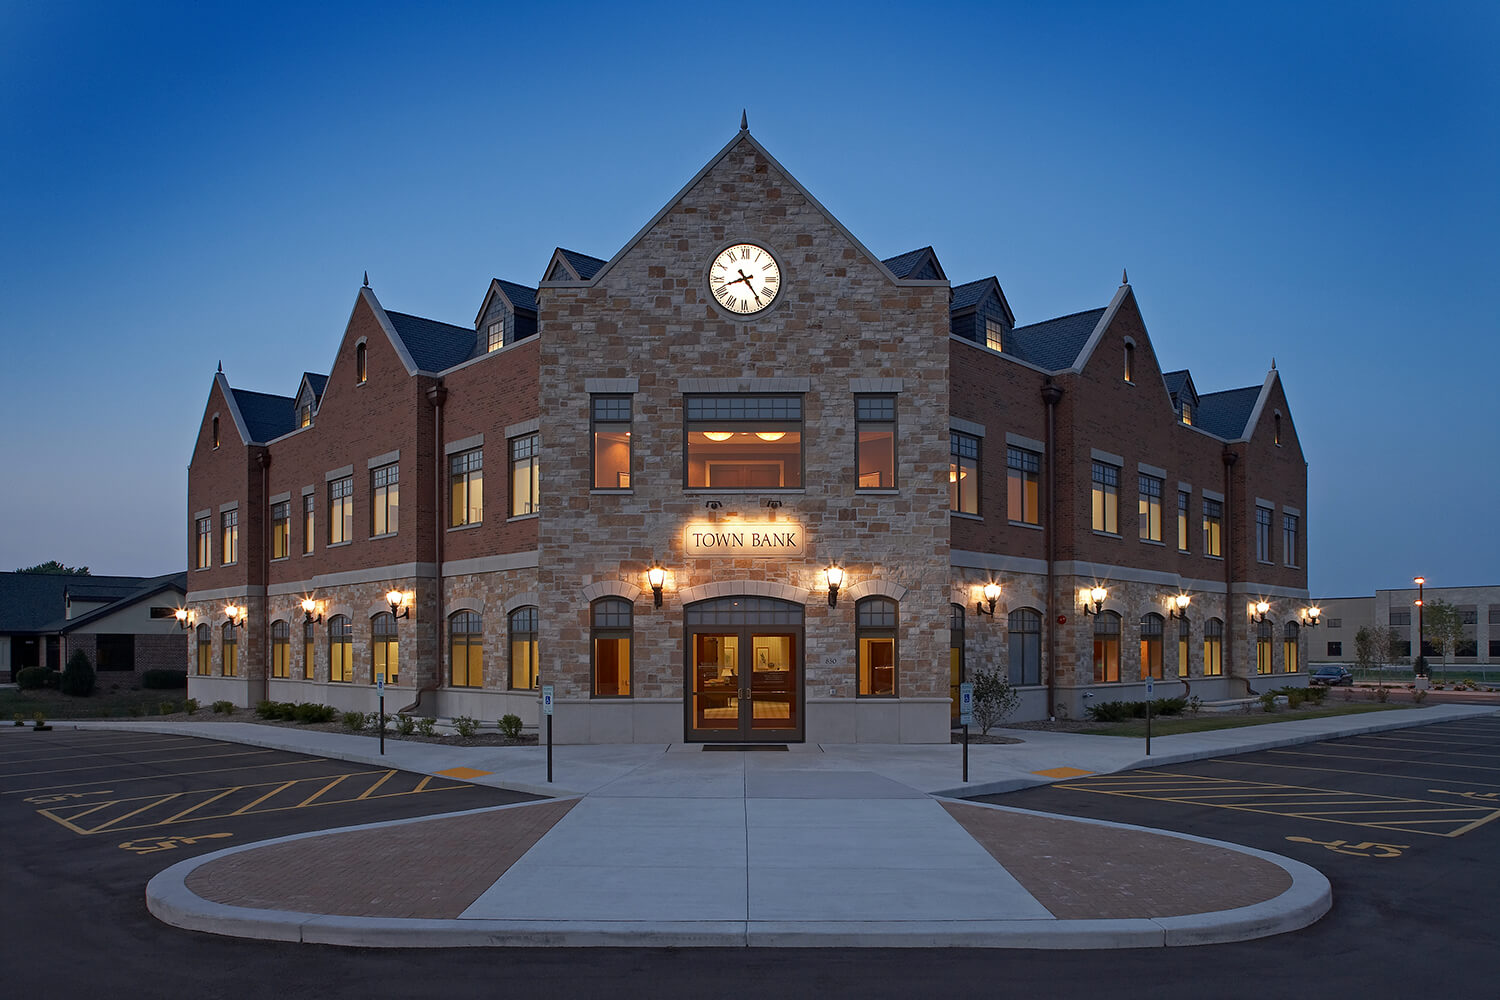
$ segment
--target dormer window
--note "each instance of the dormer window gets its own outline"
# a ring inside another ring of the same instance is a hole
[[[356,380],[357,384],[364,384],[367,379],[367,345],[364,343],[359,343],[356,349]]]
[[[298,406],[298,428],[304,428],[310,426],[312,422],[312,404],[310,399],[305,398]]]
[[[492,352],[497,350],[504,345],[504,324],[503,320],[488,324],[487,352]]]
[[[1193,425],[1193,419],[1192,406],[1190,402],[1183,400],[1180,407],[1180,419],[1183,424],[1189,426]]]
[[[986,347],[999,352],[1003,352],[1003,339],[1004,329],[1002,324],[994,319],[986,318],[985,323]]]

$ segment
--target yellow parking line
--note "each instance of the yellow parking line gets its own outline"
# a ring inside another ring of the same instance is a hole
[[[1375,762],[1406,763],[1411,763],[1410,758],[1394,758],[1372,757],[1364,755],[1323,754],[1284,749],[1274,749],[1265,752],[1277,754],[1314,757],[1323,757],[1340,760],[1351,760]],[[1439,761],[1421,761],[1423,767],[1445,767],[1489,771],[1500,771],[1500,767],[1489,767],[1480,765],[1462,764],[1449,764]]]
[[[143,806],[94,828],[91,832],[97,833],[122,821],[154,807],[179,797],[184,793],[172,793],[164,797],[155,798]]]
[[[284,783],[271,791],[266,793],[247,805],[230,813],[230,816],[242,815],[255,806],[293,785],[303,779],[294,779]]]
[[[273,764],[249,764],[237,767],[206,769],[188,772],[177,772],[166,774],[154,774],[131,778],[110,779],[110,784],[120,784],[138,781],[145,781],[179,777],[184,777],[249,769],[268,769],[273,767],[298,766],[314,763],[324,763],[327,759],[314,757],[306,760],[289,761]],[[0,791],[0,795],[7,795],[85,786],[99,784],[99,781],[88,781]]]
[[[319,790],[300,803],[294,808],[301,808],[308,805],[325,793],[352,775],[345,774],[339,776]]]
[[[166,825],[177,821],[196,810],[223,798],[245,786],[235,786],[224,791],[182,811],[163,821],[157,825]]]
[[[261,755],[280,752],[272,749],[259,749],[226,754],[212,754],[179,758],[163,761],[159,763],[177,763],[190,760],[213,759],[252,755]],[[97,770],[101,768],[111,766],[109,763],[96,765],[29,772],[21,772],[4,775],[8,778],[13,777],[34,776],[78,771]],[[133,766],[128,763],[121,765],[117,762],[116,766]]]
[[[205,742],[201,740],[178,740],[173,743],[158,749],[128,745],[119,745],[121,750],[127,750],[131,752],[161,752],[165,749],[170,749],[181,746],[184,742],[193,743]],[[50,761],[100,756],[110,756],[110,753],[82,753],[59,756],[45,756]],[[21,761],[46,754],[40,748],[37,752],[14,756],[14,761]],[[9,755],[0,754],[0,765],[13,762]],[[216,741],[212,741],[214,745],[223,746],[228,744]]]
[[[424,776],[412,791],[414,793],[426,791],[426,787],[432,779],[431,776]]]
[[[394,775],[399,772],[393,769],[388,771],[368,789],[357,797],[356,801],[366,799]]]
[[[1261,767],[1313,771],[1317,772],[1378,777],[1401,780],[1432,782],[1439,781],[1449,784],[1459,784],[1476,785],[1483,787],[1500,787],[1500,783],[1495,782],[1469,781],[1451,778],[1437,778],[1419,775],[1403,775],[1324,766],[1281,764],[1261,761],[1255,762],[1220,759],[1212,762],[1216,764],[1249,767]]]

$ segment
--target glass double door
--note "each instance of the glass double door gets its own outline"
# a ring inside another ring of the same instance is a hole
[[[691,636],[691,665],[692,697],[689,738],[704,741],[784,741],[797,738],[801,730],[799,644],[797,634],[746,629],[737,630],[695,631]]]

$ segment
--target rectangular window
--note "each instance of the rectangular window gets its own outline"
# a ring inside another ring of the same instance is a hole
[[[1099,462],[1094,462],[1092,466],[1092,530],[1118,535],[1118,492],[1120,468]]]
[[[1180,404],[1180,419],[1183,424],[1189,426],[1193,425],[1193,419],[1191,403],[1185,400]]]
[[[1222,557],[1222,505],[1220,501],[1205,499],[1203,505],[1204,554],[1213,557]]]
[[[1489,642],[1489,655],[1492,659],[1496,658],[1500,658],[1500,640],[1492,639]]]
[[[980,438],[956,431],[950,431],[950,511],[976,515],[980,514],[979,478],[980,462]]]
[[[1144,474],[1138,476],[1139,516],[1139,536],[1142,540],[1162,542],[1163,521],[1162,506],[1164,480]]]
[[[1327,644],[1327,656],[1342,656],[1341,641],[1329,641]]]
[[[538,648],[538,609],[534,607],[523,607],[511,613],[508,620],[509,631],[510,661],[509,688],[524,690],[537,688],[539,677]]]
[[[1283,514],[1283,529],[1284,561],[1287,566],[1294,567],[1299,565],[1298,557],[1299,543],[1299,518],[1294,515]]]
[[[334,480],[329,483],[329,544],[335,544],[351,541],[353,522],[352,499],[352,476]]]
[[[309,400],[298,407],[298,429],[310,426],[312,422],[312,404]]]
[[[1180,491],[1178,497],[1178,547],[1180,552],[1188,552],[1190,543],[1190,493]]]
[[[303,550],[304,555],[314,552],[315,540],[315,494],[309,493],[303,496],[304,541]]]
[[[1010,446],[1007,450],[1008,486],[1008,502],[1009,520],[1034,525],[1039,524],[1039,477],[1041,457],[1038,453]]]
[[[453,455],[450,459],[450,526],[456,527],[483,522],[483,458],[482,449],[474,449]]]
[[[202,569],[211,567],[212,549],[212,530],[210,517],[198,518],[196,524],[195,568]]]
[[[630,395],[596,395],[591,398],[592,441],[593,445],[593,489],[626,490],[631,489],[631,438],[633,411],[633,401]]]
[[[999,352],[1003,352],[1003,337],[1004,329],[1002,324],[994,319],[986,318],[985,322],[986,336],[986,347]]]
[[[1389,612],[1389,624],[1394,627],[1410,626],[1411,622],[1411,614],[1410,610],[1404,609],[1391,609]]]
[[[531,434],[510,440],[511,517],[537,513],[539,509],[539,435]]]
[[[290,501],[282,501],[270,506],[272,559],[283,559],[288,557],[290,553]]]
[[[239,535],[238,514],[237,509],[221,513],[221,563],[227,565],[236,563],[238,559],[238,543]]]
[[[728,395],[686,397],[686,487],[692,489],[750,490],[803,487],[803,412],[801,396]]]
[[[1262,507],[1256,507],[1256,554],[1258,562],[1267,563],[1271,562],[1271,540],[1272,510]]]
[[[498,349],[504,345],[504,320],[489,324],[487,331],[487,352],[492,352]]]
[[[374,469],[371,474],[372,480],[372,534],[376,536],[397,533],[399,520],[399,468],[397,464],[391,464]]]
[[[891,489],[896,487],[896,400],[894,396],[882,395],[856,396],[857,474],[857,488]]]
[[[1332,618],[1327,622],[1327,627],[1337,629],[1342,627],[1342,622],[1341,618]]]

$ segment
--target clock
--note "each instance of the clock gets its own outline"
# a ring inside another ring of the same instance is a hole
[[[751,315],[769,308],[777,297],[781,284],[781,273],[777,261],[766,248],[750,243],[740,243],[728,247],[716,256],[709,267],[709,285],[711,293],[721,306],[738,315]]]

